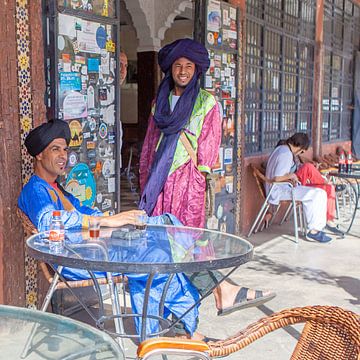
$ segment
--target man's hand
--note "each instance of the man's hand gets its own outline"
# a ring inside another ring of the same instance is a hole
[[[100,217],[100,225],[106,227],[119,227],[124,225],[131,224],[135,225],[137,222],[137,217],[141,215],[146,215],[145,211],[141,210],[131,210],[129,211],[121,212],[112,216],[106,217]]]
[[[295,173],[291,173],[290,175],[289,173],[288,180],[288,181],[292,183],[293,186],[295,186],[299,184],[299,180],[296,174]]]

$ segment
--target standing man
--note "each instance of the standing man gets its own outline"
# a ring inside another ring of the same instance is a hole
[[[158,56],[159,66],[165,75],[159,87],[156,100],[153,105],[143,146],[140,161],[140,188],[142,193],[139,207],[152,216],[170,213],[176,216],[184,225],[194,227],[205,227],[205,201],[206,177],[217,160],[221,139],[221,118],[218,105],[213,95],[199,87],[199,77],[208,70],[210,62],[207,50],[202,44],[190,39],[180,39],[162,48]],[[257,306],[275,297],[274,293],[237,286],[224,280],[213,291],[215,299],[218,315],[225,315],[237,310],[251,306]],[[206,294],[223,276],[217,271],[210,273],[206,272],[188,274],[190,280],[201,294]]]
[[[151,112],[140,160],[140,186],[142,193],[140,204],[140,208],[145,210],[149,215],[159,215],[167,212],[173,214],[186,226],[204,227],[205,221],[205,200],[206,174],[210,172],[217,158],[221,139],[221,119],[218,105],[213,95],[200,88],[199,81],[200,76],[207,71],[210,64],[208,53],[203,45],[191,39],[180,39],[166,46],[160,50],[158,58],[159,64],[165,76],[159,87],[157,97]],[[196,156],[196,165],[192,159],[180,136],[185,136]]]

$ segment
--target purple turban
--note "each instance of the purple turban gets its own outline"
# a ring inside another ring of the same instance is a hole
[[[67,146],[71,139],[71,134],[69,126],[67,122],[60,120],[50,120],[50,121],[39,126],[33,129],[27,136],[25,140],[25,145],[30,155],[34,157],[39,154],[54,140],[58,138],[62,138],[66,140]]]
[[[163,47],[160,51],[158,55],[158,62],[161,69],[165,74],[169,70],[174,62],[179,58],[184,57],[196,64],[198,69],[201,73],[205,73],[210,66],[210,62],[208,52],[205,46],[194,40],[188,39],[179,39]]]

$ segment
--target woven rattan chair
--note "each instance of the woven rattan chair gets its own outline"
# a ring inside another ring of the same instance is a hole
[[[93,287],[94,283],[92,279],[82,280],[68,280],[67,284],[59,279],[57,280],[54,290],[67,289],[69,286],[71,289],[89,287]],[[17,208],[17,214],[22,224],[26,238],[38,232],[30,220],[24,212]],[[45,278],[51,287],[54,280],[54,274],[52,270],[47,264],[43,262],[39,262],[39,267]],[[124,276],[113,276],[112,280],[114,284],[123,283],[127,281],[127,278]],[[97,281],[99,285],[107,285],[109,280],[105,277],[103,278],[98,278]],[[51,299],[51,297],[47,299],[45,298],[44,304],[42,306],[42,310],[46,311],[48,305]],[[52,292],[51,295],[52,296],[54,292]]]
[[[140,344],[138,348],[138,359],[146,360],[156,355],[163,354],[194,355],[201,359],[210,359],[229,355],[242,349],[268,333],[287,326],[300,323],[306,323],[292,355],[290,360],[360,360],[360,316],[352,312],[338,307],[326,306],[308,306],[284,310],[262,319],[250,325],[244,330],[225,340],[206,343],[201,341],[181,340],[170,338],[159,338],[147,340]],[[258,358],[267,358],[259,354]]]
[[[293,188],[292,184],[288,182],[276,182],[272,181],[266,177],[263,171],[258,167],[253,164],[250,164],[251,169],[259,190],[260,195],[263,201],[263,204],[252,225],[248,233],[247,237],[249,237],[254,233],[260,230],[264,227],[263,221],[271,205],[268,200],[272,191],[276,186],[286,184]],[[295,240],[298,242],[298,221],[299,219],[301,232],[304,233],[304,221],[302,207],[302,203],[299,201],[295,201],[294,196],[291,201],[281,201],[277,207],[272,215],[271,222],[273,221],[279,211],[282,204],[285,204],[287,208],[280,222],[280,226],[286,220],[291,211],[293,211]],[[265,183],[272,185],[269,192],[266,196]]]

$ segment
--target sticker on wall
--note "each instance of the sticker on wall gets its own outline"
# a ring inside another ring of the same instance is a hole
[[[110,177],[111,173],[111,165],[110,160],[105,160],[102,167],[102,173],[104,177],[105,179],[106,177],[106,179]]]
[[[220,204],[217,209],[216,211],[216,215],[217,219],[221,219],[221,218],[223,215],[223,206]]]
[[[207,40],[210,45],[213,45],[214,43],[214,36],[212,32],[208,32],[207,36]]]
[[[63,104],[64,119],[70,119],[87,117],[87,103],[86,96],[78,92],[73,92],[65,96],[65,98]]]
[[[87,150],[95,150],[96,148],[96,142],[92,141],[87,141],[86,146]]]
[[[221,18],[220,1],[213,0],[209,0],[208,6],[207,21],[207,30],[217,32],[220,30],[221,22]]]
[[[101,139],[105,139],[107,137],[108,129],[106,124],[105,123],[101,123],[99,127],[99,135]]]
[[[69,122],[69,125],[71,133],[71,139],[69,145],[69,147],[80,147],[83,141],[82,127],[80,122],[77,120],[73,120]]]
[[[102,193],[98,193],[96,197],[96,201],[98,204],[102,203],[103,197]]]
[[[111,125],[110,126],[115,124],[115,106],[112,104],[106,108],[102,108],[101,110],[101,114],[103,118],[103,121],[109,125]]]
[[[76,55],[75,58],[75,62],[80,64],[84,65],[86,64],[86,60],[84,56],[82,56]]]
[[[225,182],[226,192],[229,193],[233,193],[233,189],[234,177],[232,176],[226,176],[225,178]]]
[[[112,206],[112,204],[111,199],[110,199],[107,198],[103,200],[102,205],[102,209],[103,211],[111,208]]]
[[[96,196],[96,185],[93,174],[87,164],[79,163],[69,172],[66,183],[65,189],[77,198],[78,198],[81,203],[86,206],[92,206],[95,200]]]
[[[60,81],[60,92],[69,91],[76,91],[81,90],[81,78],[79,73],[77,72],[61,72],[59,73]]]
[[[108,143],[110,144],[114,144],[115,142],[116,136],[115,132],[109,132],[108,135]]]
[[[115,182],[115,177],[112,177],[108,179],[108,193],[115,193],[116,189]]]
[[[97,122],[96,124],[96,119],[92,117],[89,117],[87,118],[90,131],[92,131],[92,132],[96,130]]]
[[[95,107],[95,93],[94,89],[92,85],[90,85],[87,89],[87,103],[88,109],[91,109]]]
[[[99,68],[100,60],[97,58],[88,58],[88,65],[87,63],[88,68],[88,72],[98,73],[99,72]]]
[[[68,156],[68,165],[69,167],[73,167],[77,164],[78,160],[77,154],[74,152],[70,152]]]
[[[59,13],[58,18],[59,30],[58,30],[60,35],[64,35],[67,36],[71,39],[75,38],[76,36],[76,30],[75,26],[76,22],[76,18],[72,16],[66,15]]]
[[[77,31],[77,40],[79,44],[79,50],[83,52],[90,53],[98,54],[100,53],[100,49],[97,43],[96,38],[96,32],[99,25],[98,23],[90,21],[82,20],[81,29],[82,27],[81,31]]]
[[[232,164],[233,160],[233,148],[226,148],[224,152],[224,163],[225,165]]]
[[[89,159],[93,159],[96,158],[96,150],[90,150],[87,152],[87,156]]]
[[[96,31],[96,40],[97,44],[100,49],[104,49],[106,45],[107,36],[106,31],[101,25]]]
[[[111,39],[107,41],[106,44],[106,50],[109,52],[115,53],[115,52],[116,47],[114,41],[112,41]]]
[[[65,40],[63,36],[59,35],[58,37],[58,41],[57,45],[59,50],[62,51],[65,47]]]
[[[207,228],[212,230],[216,230],[218,229],[219,221],[213,214],[211,217],[207,219]]]

